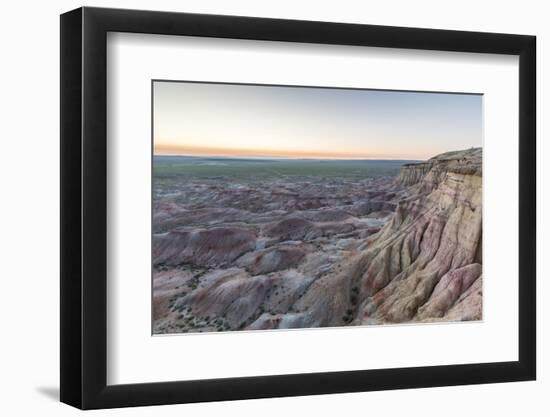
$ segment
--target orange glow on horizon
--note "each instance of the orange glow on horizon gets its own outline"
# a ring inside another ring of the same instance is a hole
[[[425,160],[447,151],[480,146],[482,137],[482,96],[470,95],[372,90],[308,88],[191,82],[167,82],[153,83],[153,134],[155,155],[180,155],[184,156],[304,159],[366,159]]]
[[[302,150],[259,149],[243,149],[216,147],[179,145],[165,144],[158,143],[154,145],[154,155],[165,155],[206,156],[231,157],[274,157],[304,159],[408,159],[428,159],[421,153],[413,156],[410,152],[401,154],[392,153],[392,154],[377,152],[337,152]]]

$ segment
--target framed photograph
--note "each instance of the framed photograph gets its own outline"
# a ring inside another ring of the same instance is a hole
[[[85,409],[534,380],[536,375],[535,36],[224,16],[93,8],[82,8],[61,15],[61,401]]]

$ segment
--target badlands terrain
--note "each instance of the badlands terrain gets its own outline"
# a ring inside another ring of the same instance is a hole
[[[426,161],[360,161],[276,160],[176,157],[155,157],[153,189],[153,333],[172,333],[325,327],[421,322],[481,320],[482,315],[482,152],[480,147],[438,155]]]

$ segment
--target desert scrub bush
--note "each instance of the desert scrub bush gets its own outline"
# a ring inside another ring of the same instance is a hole
[[[342,319],[344,323],[348,324],[349,323],[352,321],[352,316],[348,315],[344,315]]]

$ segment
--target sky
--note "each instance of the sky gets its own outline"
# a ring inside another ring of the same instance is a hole
[[[443,152],[482,146],[482,95],[477,95],[329,88],[319,88],[155,81],[153,85],[153,135],[155,155],[173,155],[339,159],[403,159],[424,160]]]

